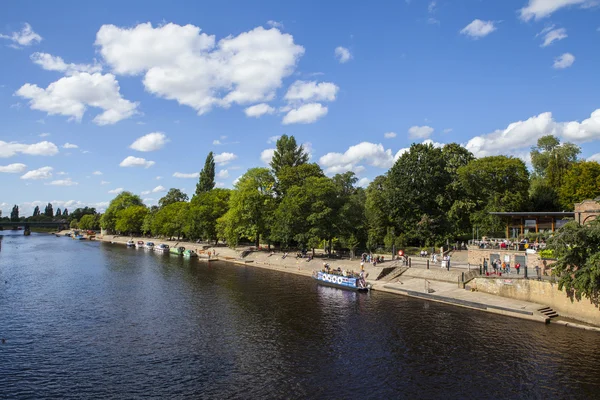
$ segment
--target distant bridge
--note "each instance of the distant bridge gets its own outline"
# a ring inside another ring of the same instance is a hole
[[[12,228],[16,228],[23,227],[24,232],[25,236],[29,234],[32,227],[45,227],[56,228],[58,232],[58,230],[64,229],[69,227],[69,222],[66,220],[62,220],[58,221],[4,221],[0,221],[0,228],[6,228],[4,227]]]

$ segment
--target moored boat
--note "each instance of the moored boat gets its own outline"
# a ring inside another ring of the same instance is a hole
[[[155,245],[154,250],[155,252],[164,253],[169,252],[169,246],[165,244],[160,244],[156,246]]]
[[[154,243],[152,242],[147,242],[145,245],[145,249],[150,250],[152,250],[154,247]]]
[[[133,247],[135,246],[135,242],[133,240],[129,240],[128,242],[127,240],[126,246],[129,247]]]
[[[198,257],[198,254],[193,250],[184,250],[183,255],[184,258],[189,258]]]
[[[371,285],[367,285],[363,277],[358,274],[350,273],[345,276],[341,273],[331,273],[335,271],[328,272],[324,271],[315,271],[312,276],[320,284],[337,288],[356,291],[368,291]]]
[[[136,248],[143,248],[145,247],[145,243],[142,241],[138,241],[135,245]]]
[[[185,251],[185,247],[178,246],[180,247],[174,247],[170,248],[169,252],[172,254],[179,255],[183,255],[183,254]]]

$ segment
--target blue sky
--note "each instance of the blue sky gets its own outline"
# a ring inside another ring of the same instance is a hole
[[[552,134],[581,145],[583,158],[600,160],[600,81],[597,73],[600,69],[600,7],[596,0],[435,1],[409,0],[393,2],[283,2],[277,1],[165,2],[61,2],[5,1],[0,8],[0,206],[5,216],[16,203],[27,216],[35,205],[53,202],[55,208],[89,205],[102,209],[121,189],[140,194],[148,204],[155,204],[168,188],[177,187],[192,195],[207,152],[217,153],[218,186],[228,187],[250,167],[266,165],[278,134],[295,135],[328,174],[354,170],[363,186],[376,176],[384,173],[411,143],[429,140],[436,145],[458,141],[478,156],[509,154],[528,160],[529,149],[541,135]]]

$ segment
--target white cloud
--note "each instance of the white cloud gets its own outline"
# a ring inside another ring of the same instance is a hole
[[[268,25],[274,28],[280,29],[280,30],[284,28],[284,27],[283,23],[277,21],[271,20],[267,21],[267,23]]]
[[[41,133],[41,134],[37,136],[41,137],[47,137],[51,135],[50,133]]]
[[[199,177],[199,173],[198,172],[192,173],[187,173],[175,172],[173,175],[173,177],[180,178],[197,178]],[[158,177],[157,178],[158,180]]]
[[[294,43],[293,37],[274,28],[270,29],[259,27],[235,36],[228,36],[216,42],[215,36],[202,33],[199,27],[188,25],[182,26],[170,23],[155,27],[147,22],[131,28],[122,28],[112,25],[103,25],[98,32],[95,43],[105,61],[115,73],[131,75],[144,74],[143,83],[147,91],[156,95],[191,107],[201,114],[208,112],[214,107],[228,107],[233,104],[245,104],[263,102],[272,100],[283,79],[293,73],[298,59],[304,54],[304,48]]]
[[[221,165],[225,165],[230,162],[238,158],[237,157],[234,153],[223,152],[225,153],[215,154],[214,159],[215,163]]]
[[[103,71],[101,65],[97,64],[92,65],[86,64],[75,64],[71,63],[67,65],[61,57],[45,53],[36,52],[30,56],[31,60],[36,64],[40,65],[44,70],[57,71],[63,72],[68,75],[71,75],[77,72],[83,72],[94,73]]]
[[[359,163],[363,162],[369,165],[381,168],[390,168],[394,162],[394,157],[390,149],[384,149],[383,145],[367,142],[363,142],[356,145],[349,147],[345,153],[338,153],[332,152],[326,154],[319,159],[319,163],[324,167],[326,173],[338,173],[352,170],[356,172],[356,168]]]
[[[288,89],[287,93],[285,94],[284,99],[291,103],[300,102],[334,101],[339,90],[339,87],[330,82],[322,82],[318,83],[315,81],[303,81],[297,80]]]
[[[160,185],[152,189],[152,193],[156,193],[167,192],[167,189],[161,185]]]
[[[267,141],[268,144],[273,144],[277,142],[281,136],[282,135],[276,135],[269,137]]]
[[[265,114],[272,114],[276,111],[275,110],[274,108],[265,103],[261,103],[247,108],[244,111],[247,117],[255,117],[257,118]]]
[[[21,176],[21,179],[26,179],[24,180],[32,179],[30,180],[48,179],[52,177],[52,172],[53,168],[48,166],[33,170],[31,170]]]
[[[12,47],[19,48],[19,46],[29,46],[39,42],[43,39],[39,34],[35,33],[29,24],[25,22],[24,26],[20,32],[14,32],[10,35],[6,35],[0,34],[0,38],[5,39],[11,40],[13,42]]]
[[[430,13],[434,13],[436,10],[436,1],[431,1],[428,6],[428,12]]]
[[[58,153],[58,147],[54,144],[48,141],[44,141],[28,145],[15,142],[5,142],[0,140],[0,158],[11,157],[19,153],[23,154],[32,155],[52,156]]]
[[[225,179],[229,177],[229,173],[227,169],[223,169],[225,170],[220,170],[216,175],[216,177],[221,179]]]
[[[104,174],[100,171],[95,171],[91,174],[96,175],[102,175]]]
[[[435,130],[431,127],[427,126],[413,126],[408,129],[409,136],[410,138],[414,138],[425,139],[429,138],[430,136],[434,131]]]
[[[443,128],[443,133],[449,133],[453,131],[453,129],[451,128],[445,128],[444,130]]]
[[[108,181],[104,181],[104,180],[100,182],[101,185],[105,185],[111,183]]]
[[[261,160],[264,164],[269,165],[271,161],[273,156],[276,149],[270,148],[262,151],[260,157]]]
[[[26,167],[26,165],[21,163],[15,163],[4,166],[0,166],[0,173],[21,173],[25,171]]]
[[[583,7],[591,7],[598,4],[596,0],[529,0],[528,5],[520,10],[520,18],[525,21],[528,21],[532,19],[538,20],[549,16],[556,11],[565,7],[577,5]]]
[[[358,179],[357,186],[359,187],[366,188],[370,182],[370,179],[365,177]]]
[[[169,140],[165,134],[161,132],[154,132],[143,136],[137,139],[129,146],[130,148],[138,151],[145,152],[155,151],[161,149]]]
[[[162,178],[162,176],[156,176],[155,180],[156,179],[157,180],[161,180]]]
[[[140,194],[143,196],[150,194],[152,192],[149,190],[145,191],[142,191]]]
[[[212,141],[213,145],[221,145],[224,143],[219,142],[221,141],[216,139]]]
[[[66,149],[73,149],[78,148],[78,146],[74,144],[68,143],[69,142],[65,143],[62,147]]]
[[[575,57],[570,53],[565,53],[560,56],[556,58],[553,64],[553,68],[558,69],[564,69],[570,67],[574,63],[575,59]]]
[[[127,156],[119,165],[122,167],[140,167],[148,168],[155,164],[155,162],[153,161],[148,161],[145,159],[131,156]]]
[[[339,46],[335,48],[334,52],[335,56],[338,60],[341,63],[345,63],[351,59],[352,59],[352,55],[350,51],[346,48],[341,46]]]
[[[310,103],[302,105],[298,108],[290,110],[283,119],[282,123],[285,125],[297,123],[307,124],[312,123],[319,119],[327,114],[328,108],[319,103]]]
[[[571,121],[560,124],[562,131],[562,136],[568,140],[578,142],[586,142],[600,139],[600,108],[592,112],[590,118],[584,120],[580,123],[576,121]]]
[[[469,24],[460,31],[460,33],[468,36],[475,39],[481,38],[486,36],[492,32],[496,30],[496,28],[494,25],[494,21],[484,21],[479,19],[475,19]]]
[[[123,98],[120,93],[120,87],[114,75],[97,73],[75,73],[71,76],[64,77],[52,83],[45,89],[41,88],[34,84],[27,83],[14,93],[19,96],[30,100],[29,104],[32,109],[46,112],[50,115],[61,115],[68,116],[70,120],[82,121],[81,120],[88,106],[102,109],[104,112],[95,116],[93,122],[99,125],[109,125],[130,117],[136,114],[138,103],[131,102]]]
[[[398,135],[394,132],[386,132],[385,134],[384,132],[384,137],[388,139],[394,138]]]
[[[122,188],[115,188],[117,189],[109,190],[108,193],[113,194],[118,194],[124,191],[124,189]]]
[[[560,28],[554,29],[554,25],[545,29],[537,35],[544,35],[544,40],[540,47],[546,47],[553,43],[553,42],[567,38],[566,29],[564,28]]]
[[[600,153],[596,153],[588,158],[587,161],[592,161],[599,162],[600,164]]]
[[[66,178],[68,179],[60,180],[55,180],[49,183],[47,183],[47,185],[62,186],[73,186],[78,185],[78,182],[75,182],[70,179],[72,178]]]
[[[59,171],[58,173],[57,171],[57,175],[62,176],[67,175],[69,174],[63,171]]]

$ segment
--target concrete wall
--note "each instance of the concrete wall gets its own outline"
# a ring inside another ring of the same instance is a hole
[[[491,270],[490,263],[490,258],[491,254],[499,254],[501,259],[504,260],[505,255],[509,255],[511,267],[516,264],[516,256],[526,256],[527,260],[527,266],[534,269],[536,265],[543,269],[544,267],[544,261],[546,261],[546,266],[549,267],[555,262],[552,260],[542,260],[539,255],[539,253],[528,253],[520,251],[508,250],[478,249],[469,248],[468,253],[468,263],[477,267],[482,264],[484,258],[488,260],[488,270]]]
[[[514,299],[528,301],[550,307],[559,313],[559,315],[571,318],[596,325],[600,325],[600,310],[587,299],[582,299],[582,301],[572,301],[567,296],[565,292],[558,290],[558,284],[545,281],[518,279],[486,278],[476,278],[469,283],[480,292],[488,293]]]

